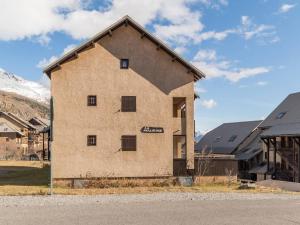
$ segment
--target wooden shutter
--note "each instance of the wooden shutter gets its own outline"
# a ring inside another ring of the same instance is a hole
[[[136,112],[136,96],[122,96],[121,102],[122,100],[121,107],[121,111],[124,112]]]
[[[136,151],[136,135],[123,135],[121,139],[122,145],[122,151]]]

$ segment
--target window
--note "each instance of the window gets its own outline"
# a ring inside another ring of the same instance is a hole
[[[90,146],[96,146],[97,139],[96,135],[88,135],[87,138],[87,145]]]
[[[121,111],[124,112],[136,112],[136,96],[122,96],[121,103]]]
[[[291,148],[293,147],[293,139],[290,137],[288,137],[288,147]]]
[[[237,137],[237,135],[233,135],[229,138],[228,142],[234,142]]]
[[[276,119],[281,119],[285,116],[287,112],[283,112],[279,113],[276,117]]]
[[[136,151],[136,135],[123,135],[121,138],[121,145],[122,151]]]
[[[9,138],[6,138],[6,142],[9,142]]]
[[[268,156],[267,152],[264,152],[264,156],[266,160],[268,157]]]
[[[120,62],[120,68],[123,69],[128,69],[129,67],[129,59],[121,59]]]
[[[89,95],[87,99],[87,105],[90,106],[96,106],[97,104],[97,96],[93,95]]]

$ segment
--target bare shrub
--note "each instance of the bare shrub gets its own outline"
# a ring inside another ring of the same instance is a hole
[[[225,168],[225,172],[227,180],[227,185],[228,187],[231,186],[232,182],[233,184],[234,179],[232,175],[233,173],[233,169],[231,169]]]
[[[209,170],[209,169],[211,166],[213,158],[212,156],[212,152],[207,150],[207,146],[205,146],[202,150],[197,156],[198,159],[197,164],[197,172],[199,176],[205,176]]]

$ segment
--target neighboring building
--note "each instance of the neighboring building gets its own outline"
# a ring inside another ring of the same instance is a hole
[[[33,141],[35,128],[26,121],[19,118],[12,113],[0,112],[0,122],[2,125],[3,132],[1,134],[2,138],[8,138],[9,141],[5,142],[2,141],[1,148],[7,150],[6,155],[2,155],[1,159],[21,159],[21,156],[30,154],[34,152],[33,145]],[[5,132],[6,129],[11,132]],[[15,142],[15,144],[12,143]]]
[[[261,135],[263,142],[264,158],[266,165],[261,166],[264,168],[256,168],[262,172],[259,173],[264,173],[264,179],[272,177],[274,179],[300,182],[300,110],[300,92],[289,95],[259,126],[259,129],[264,130]]]
[[[21,132],[14,128],[9,126],[6,122],[0,122],[0,160],[19,159],[22,157],[22,150],[21,152],[22,144],[22,137],[24,136]]]
[[[0,152],[0,160],[22,160],[20,159],[28,160],[32,159],[36,160],[41,159],[48,159],[48,145],[49,121],[41,119],[35,117],[28,121],[26,121],[11,113],[4,112],[0,112]]]
[[[256,128],[238,147],[236,151],[234,153],[235,157],[238,161],[238,165],[239,177],[241,179],[246,179],[257,180],[257,174],[256,169],[254,172],[253,169],[255,169],[259,166],[260,167],[264,165],[263,158],[262,141],[260,135],[262,132],[261,130]]]
[[[122,19],[50,65],[44,71],[51,80],[52,106],[52,157],[53,177],[56,179],[94,177],[161,177],[173,175],[173,159],[182,159],[186,161],[186,170],[192,173],[194,168],[194,82],[204,77],[203,73],[187,62],[130,18],[127,16]]]
[[[225,163],[223,162],[233,163],[233,159],[238,162],[238,169],[234,170],[238,174],[239,178],[244,179],[256,179],[247,172],[258,165],[262,162],[262,150],[258,147],[260,138],[259,137],[259,133],[256,127],[263,121],[247,121],[243,122],[225,123],[216,128],[204,135],[200,141],[195,145],[196,158],[202,158],[207,157],[219,159],[217,160],[214,165],[219,171],[223,170],[223,174],[225,174]],[[235,166],[230,166],[233,168]]]
[[[28,122],[35,127],[34,140],[34,151],[40,159],[45,160],[50,160],[49,142],[50,134],[50,122],[49,120],[36,117],[32,117]]]
[[[228,155],[232,154],[237,150],[240,145],[256,128],[262,121],[247,121],[245,122],[241,122],[225,123],[205,134],[201,139],[195,146],[195,151],[199,153],[203,151],[212,154],[221,154]]]

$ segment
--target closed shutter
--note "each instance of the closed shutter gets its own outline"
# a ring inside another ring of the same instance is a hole
[[[121,111],[124,112],[136,112],[136,96],[122,96],[121,103]]]
[[[123,135],[121,139],[122,145],[122,151],[136,151],[136,145],[137,147],[136,139],[136,135]]]

